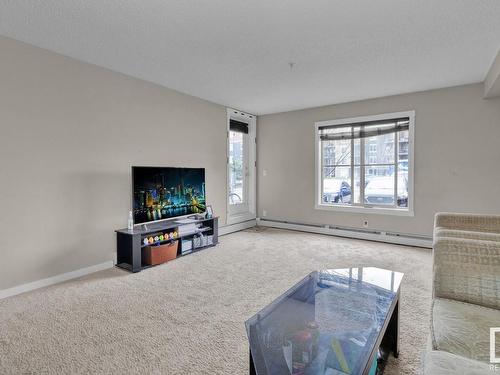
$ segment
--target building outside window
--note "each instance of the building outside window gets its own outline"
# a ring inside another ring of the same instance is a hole
[[[413,204],[413,180],[412,139],[414,131],[414,111],[339,120],[323,121],[315,124],[316,130],[316,207],[320,209],[336,209],[356,211],[371,211],[383,213],[412,214]]]

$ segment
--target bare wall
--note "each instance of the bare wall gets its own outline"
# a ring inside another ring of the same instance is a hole
[[[0,290],[14,286],[112,260],[115,253],[115,229],[126,226],[131,194],[130,165],[153,165],[206,167],[208,202],[225,223],[226,201],[226,112],[224,107],[37,48],[0,36],[0,208]]]
[[[482,100],[483,84],[469,85],[388,97],[263,116],[258,117],[258,215],[263,218],[263,210],[267,211],[266,219],[283,220],[306,223],[337,225],[362,228],[362,219],[368,218],[370,228],[428,236],[432,235],[433,215],[439,211],[456,211],[500,214],[500,99]],[[402,111],[415,110],[415,217],[403,217],[374,214],[361,214],[315,210],[314,205],[314,151],[314,122],[319,121]],[[267,170],[267,176],[263,176],[263,170]]]

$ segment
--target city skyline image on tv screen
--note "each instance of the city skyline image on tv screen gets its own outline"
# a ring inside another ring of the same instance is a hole
[[[204,168],[182,168],[160,167],[132,167],[133,185],[133,210],[134,224],[137,224],[204,212],[206,207],[205,188],[205,172]]]

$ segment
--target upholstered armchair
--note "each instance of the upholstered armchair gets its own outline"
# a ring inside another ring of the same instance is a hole
[[[442,213],[438,213],[435,218],[433,249],[433,297],[431,331],[431,351],[427,353],[424,363],[424,374],[478,374],[488,370],[489,364],[489,328],[500,326],[500,216]]]

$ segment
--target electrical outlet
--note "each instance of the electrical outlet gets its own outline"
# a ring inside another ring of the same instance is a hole
[[[262,215],[264,217],[268,216],[267,215],[267,211],[265,210],[263,210]]]
[[[366,219],[364,220],[363,221],[363,227],[368,228],[369,224],[368,220]]]

